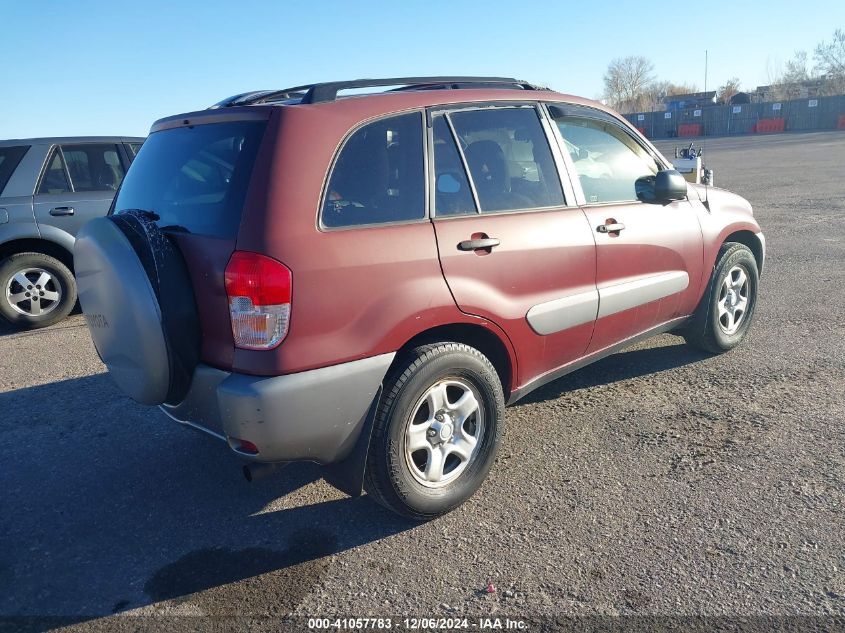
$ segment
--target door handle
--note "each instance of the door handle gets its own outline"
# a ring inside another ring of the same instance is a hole
[[[465,251],[472,251],[484,249],[491,249],[500,244],[500,240],[495,238],[483,238],[479,239],[474,239],[462,241],[458,245],[458,250]]]
[[[597,226],[596,230],[601,233],[617,233],[625,229],[625,225],[622,223],[611,223],[609,224],[603,224]]]
[[[74,207],[62,206],[53,208],[49,212],[51,216],[67,216],[74,215]]]

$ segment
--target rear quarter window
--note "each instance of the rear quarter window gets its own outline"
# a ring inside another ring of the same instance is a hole
[[[334,165],[325,194],[321,217],[323,226],[331,228],[413,221],[425,218],[425,182],[422,113],[416,112],[381,119],[365,125],[353,133],[345,142]]]
[[[168,129],[153,133],[142,145],[126,176],[115,202],[115,213],[136,209],[153,212],[161,218],[156,222],[161,226],[208,236],[235,238],[240,224],[245,197],[258,149],[266,124],[262,121],[236,121]]]
[[[0,147],[0,195],[2,195],[3,191],[19,163],[28,150],[30,146],[14,146],[10,147]]]

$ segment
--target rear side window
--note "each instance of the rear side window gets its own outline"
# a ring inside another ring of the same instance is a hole
[[[209,236],[235,238],[240,224],[245,197],[260,142],[266,123],[262,121],[236,121],[168,129],[153,133],[144,143],[127,174],[114,205],[115,213],[136,209],[145,210],[158,214],[160,226]]]
[[[29,146],[16,146],[12,147],[0,147],[0,196],[6,185],[23,157],[29,148]]]
[[[78,192],[93,191],[116,191],[124,178],[124,170],[120,160],[116,144],[81,144],[79,145],[62,145],[62,151],[74,191]]]
[[[482,213],[559,206],[564,204],[563,192],[548,142],[536,110],[532,108],[494,108],[481,110],[455,112],[448,115],[454,127],[478,197]]]
[[[61,152],[57,147],[52,153],[38,189],[38,193],[43,194],[57,194],[71,192],[70,185]]]
[[[425,184],[422,115],[417,112],[378,120],[362,127],[352,134],[342,147],[331,174],[325,194],[322,212],[322,224],[326,227],[344,227],[417,220],[425,218]]]

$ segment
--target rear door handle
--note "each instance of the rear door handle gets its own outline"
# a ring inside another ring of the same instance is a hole
[[[597,231],[601,233],[613,233],[621,231],[625,229],[625,225],[622,223],[613,223],[609,224],[604,224],[597,226]]]
[[[74,215],[74,207],[62,206],[53,208],[49,212],[51,216],[67,216]]]
[[[458,249],[462,251],[472,251],[484,249],[491,249],[500,244],[500,240],[495,238],[484,238],[480,239],[474,239],[462,241],[458,245]]]

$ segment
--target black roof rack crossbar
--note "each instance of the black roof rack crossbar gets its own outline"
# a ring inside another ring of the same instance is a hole
[[[337,100],[338,91],[350,89],[377,87],[400,86],[396,90],[407,90],[424,89],[428,90],[469,88],[473,87],[508,88],[528,90],[536,90],[540,88],[527,82],[513,78],[495,77],[452,76],[439,76],[435,77],[404,77],[377,79],[364,79],[319,83],[294,87],[258,95],[253,99],[239,100],[239,103],[264,103],[278,99],[302,95],[300,103],[310,104]]]

